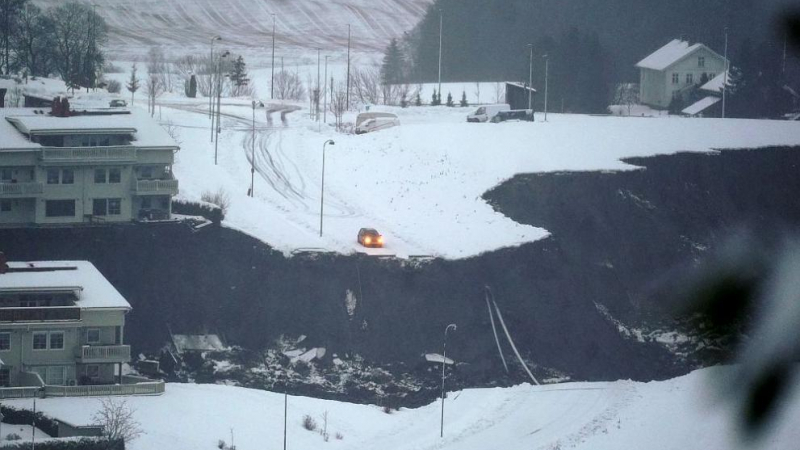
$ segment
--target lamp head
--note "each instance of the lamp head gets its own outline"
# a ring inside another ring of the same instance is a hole
[[[218,35],[215,36],[210,39],[213,41],[220,41],[223,39]]]

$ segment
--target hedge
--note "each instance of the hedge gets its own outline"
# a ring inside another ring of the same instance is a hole
[[[77,440],[48,440],[34,443],[37,450],[125,450],[125,445],[123,440],[111,441],[101,439],[84,438]],[[30,450],[31,446],[30,442],[21,441],[18,443],[3,445],[3,450]]]
[[[216,224],[220,224],[224,217],[222,209],[215,205],[211,205],[206,203],[202,203],[173,199],[172,204],[172,212],[176,214],[195,216],[201,216],[211,221]]]
[[[0,406],[0,411],[4,417],[2,422],[13,425],[32,425],[33,421],[33,411],[25,409],[19,409],[8,406]],[[58,422],[54,419],[47,416],[40,412],[36,412],[36,427],[52,437],[58,437]]]

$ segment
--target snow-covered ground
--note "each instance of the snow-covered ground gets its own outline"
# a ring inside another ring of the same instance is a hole
[[[225,115],[218,151],[219,165],[215,165],[206,100],[165,96],[159,99],[160,111],[156,117],[177,127],[182,149],[178,154],[175,172],[180,182],[180,197],[198,200],[203,192],[226,191],[232,201],[225,224],[243,231],[288,254],[296,250],[312,248],[347,253],[355,251],[399,256],[422,255],[462,258],[501,248],[531,242],[548,236],[547,230],[514,222],[491,207],[480,197],[488,190],[519,173],[571,171],[631,170],[620,158],[673,153],[683,151],[706,152],[718,149],[800,144],[800,124],[786,121],[622,117],[549,114],[547,123],[539,113],[536,123],[469,124],[464,120],[472,108],[423,107],[411,108],[372,107],[399,114],[402,126],[362,136],[338,133],[331,127],[312,122],[306,104],[289,105],[267,104],[267,109],[304,108],[287,114],[288,126],[281,126],[280,113],[273,113],[271,126],[264,109],[256,110],[256,161],[255,198],[246,197],[250,184],[250,160],[253,153],[252,110],[249,99],[225,99],[222,110]],[[386,237],[385,249],[365,250],[355,242],[360,227],[374,227]],[[319,236],[323,144],[330,138],[336,143],[326,147],[323,236]],[[344,120],[353,123],[356,113],[349,113]]]
[[[326,448],[419,450],[423,449],[482,450],[490,448],[519,449],[574,449],[611,450],[626,449],[673,450],[735,449],[741,443],[731,405],[714,395],[717,389],[733,372],[729,366],[700,370],[680,378],[662,382],[640,383],[625,381],[602,383],[570,383],[542,386],[521,385],[512,388],[472,389],[449,394],[446,404],[444,438],[439,438],[441,403],[436,402],[418,409],[404,409],[388,414],[378,407],[292,396],[288,398],[287,448],[296,449]],[[146,433],[128,445],[131,450],[166,448],[174,450],[214,448],[220,439],[230,444],[231,429],[237,449],[281,448],[282,444],[284,399],[282,394],[218,385],[169,384],[164,395],[157,397],[130,397],[125,399],[136,411],[134,416]],[[800,386],[796,386],[782,411],[782,418],[758,447],[768,449],[793,449],[800,438]],[[76,424],[89,424],[100,402],[95,398],[49,398],[37,401],[37,408],[49,415]],[[319,433],[306,430],[301,425],[304,415],[310,415],[321,428],[327,411],[329,441],[325,442]],[[31,400],[6,401],[17,407],[30,407]]]

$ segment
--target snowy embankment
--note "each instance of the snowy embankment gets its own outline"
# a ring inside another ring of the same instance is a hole
[[[547,230],[517,223],[492,209],[481,197],[488,190],[519,173],[573,171],[634,170],[620,158],[676,153],[681,151],[706,152],[716,149],[800,145],[800,123],[778,121],[621,117],[549,114],[546,124],[538,113],[536,123],[468,124],[464,120],[471,108],[422,107],[418,108],[372,108],[398,113],[402,126],[361,136],[338,133],[331,127],[312,122],[306,108],[287,114],[287,125],[282,127],[279,113],[273,113],[270,127],[264,110],[256,111],[256,165],[255,198],[246,197],[250,184],[250,159],[253,152],[252,111],[249,100],[226,100],[222,110],[226,116],[219,145],[219,165],[214,166],[214,146],[210,143],[209,118],[201,111],[208,106],[202,98],[191,101],[163,99],[162,120],[176,124],[182,145],[175,168],[183,198],[198,199],[204,191],[225,190],[232,199],[225,225],[243,231],[288,254],[296,250],[312,248],[345,253],[358,252],[400,256],[427,255],[456,259],[539,240],[549,235]],[[373,227],[386,236],[386,249],[366,250],[356,244],[356,235],[360,227]],[[320,238],[320,205],[323,143],[330,138],[336,142],[326,148],[323,234]],[[344,120],[352,122],[356,114],[350,113]],[[272,110],[288,106],[268,105]]]
[[[287,447],[294,449],[329,448],[348,449],[422,449],[483,450],[496,447],[499,441],[504,449],[562,449],[569,448],[598,450],[635,449],[734,449],[739,441],[730,405],[715,396],[715,389],[734,373],[730,367],[701,370],[680,378],[662,382],[640,383],[625,381],[605,383],[571,383],[543,386],[522,385],[511,388],[472,389],[448,395],[445,413],[445,438],[439,439],[440,402],[412,410],[404,409],[388,414],[378,407],[290,396],[288,400]],[[220,439],[230,443],[231,430],[238,450],[278,448],[282,445],[284,399],[282,394],[217,385],[169,384],[163,397],[126,397],[145,433],[128,445],[131,450],[166,448],[175,450],[213,448]],[[78,424],[89,424],[100,400],[94,398],[49,398],[37,401],[37,407],[46,414]],[[792,449],[800,437],[797,419],[800,415],[800,393],[796,385],[778,423],[763,444],[766,449]],[[301,425],[304,415],[311,415],[321,428],[327,411],[329,441],[325,442],[319,433],[306,430]],[[30,408],[31,400],[10,400],[11,405]]]

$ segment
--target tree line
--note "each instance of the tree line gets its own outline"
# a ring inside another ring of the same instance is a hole
[[[108,29],[104,19],[95,12],[91,6],[82,3],[68,2],[43,10],[29,0],[3,0],[0,4],[0,45],[2,53],[0,60],[0,75],[47,76],[57,74],[71,87],[95,87],[102,76],[105,59],[103,47],[107,41]]]

